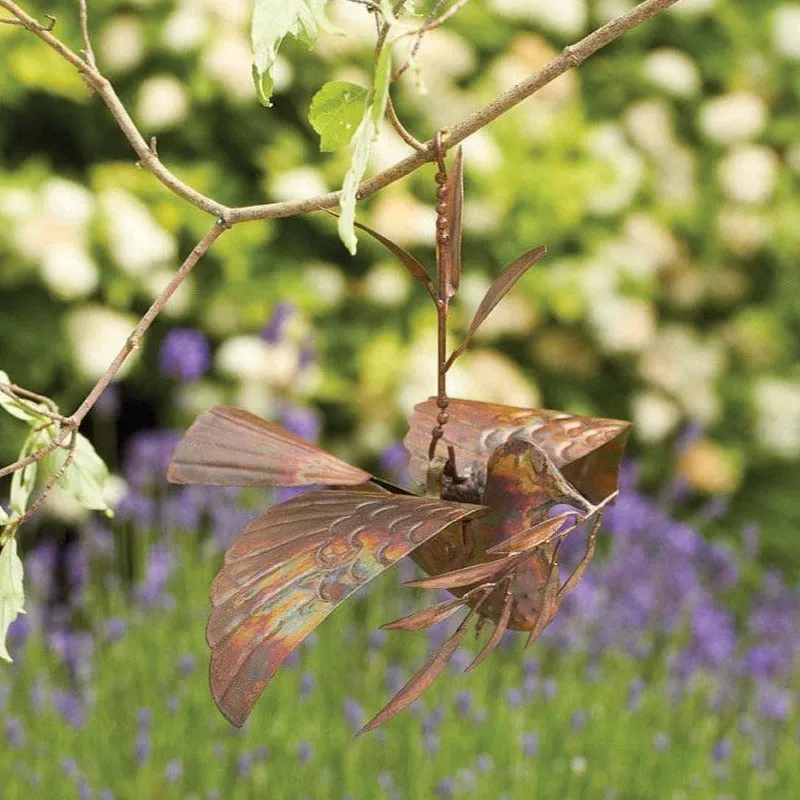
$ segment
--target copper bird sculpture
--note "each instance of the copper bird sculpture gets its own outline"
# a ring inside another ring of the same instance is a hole
[[[525,271],[546,253],[540,246],[514,260],[493,283],[478,308],[463,343],[448,356],[446,342],[448,307],[458,288],[461,269],[462,155],[459,147],[448,174],[441,137],[437,136],[437,286],[419,260],[374,230],[358,225],[388,248],[427,289],[438,311],[438,394],[415,407],[404,444],[410,455],[410,474],[420,493],[395,487],[245,410],[220,406],[200,415],[177,445],[167,476],[174,483],[225,486],[324,486],[273,506],[249,524],[229,549],[211,588],[212,612],[205,632],[211,651],[210,682],[212,694],[222,714],[235,726],[243,725],[257,699],[286,657],[342,602],[366,582],[408,555],[430,576],[405,584],[412,587],[446,589],[454,598],[388,623],[386,629],[421,631],[463,610],[466,614],[452,635],[360,733],[377,727],[417,699],[443,671],[475,619],[477,631],[489,619],[495,628],[468,670],[478,665],[497,646],[506,629],[529,631],[528,644],[553,620],[565,596],[577,585],[592,558],[604,507],[615,498],[619,465],[630,425],[626,422],[447,398],[445,376],[483,321]],[[562,584],[557,563],[562,541],[585,524],[589,525],[587,552]],[[554,517],[550,509],[562,503],[572,510]]]

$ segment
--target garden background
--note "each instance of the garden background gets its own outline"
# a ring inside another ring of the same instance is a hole
[[[800,4],[767,0],[682,0],[466,141],[465,274],[453,330],[462,332],[492,277],[522,250],[546,243],[550,253],[505,299],[452,374],[451,395],[634,420],[621,498],[607,517],[599,556],[562,614],[529,651],[509,633],[498,655],[465,677],[472,641],[425,698],[377,733],[356,741],[351,736],[447,634],[437,626],[426,639],[376,629],[423,600],[390,573],[333,616],[280,671],[241,733],[229,727],[214,708],[206,683],[207,588],[226,546],[269,495],[165,486],[164,472],[172,447],[196,413],[220,402],[242,405],[390,478],[402,479],[404,418],[435,386],[435,317],[423,291],[377,246],[362,237],[356,258],[347,255],[325,213],[237,226],[214,246],[179,291],[83,428],[115,472],[107,490],[116,518],[90,517],[59,493],[18,536],[26,570],[27,612],[9,632],[14,664],[0,668],[0,794],[16,797],[407,797],[768,798],[800,795],[797,656],[800,649],[800,270],[798,266],[800,151]],[[113,120],[72,69],[28,32],[0,24],[0,370],[70,410],[82,399],[209,221],[139,168]],[[323,82],[339,78],[367,85],[374,25],[362,5],[336,1],[315,53],[291,41],[279,56],[273,109],[258,106],[250,73],[247,1],[93,0],[89,15],[99,64],[170,167],[200,190],[230,205],[302,197],[341,186],[349,154],[322,154],[306,116],[309,100]],[[621,0],[476,0],[423,40],[415,72],[394,94],[402,119],[423,138],[494,96],[631,3]],[[427,167],[359,205],[359,217],[431,262],[433,167]],[[76,5],[25,2],[32,14],[55,13],[59,36],[79,48]],[[375,171],[407,155],[407,147],[387,126],[372,154]],[[14,461],[25,430],[7,415],[0,417],[0,461]]]

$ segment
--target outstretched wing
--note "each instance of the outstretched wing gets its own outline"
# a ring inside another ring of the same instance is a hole
[[[454,448],[458,473],[480,492],[485,486],[487,462],[493,451],[512,436],[526,438],[540,446],[573,485],[592,502],[598,502],[616,489],[618,469],[631,423],[617,420],[576,416],[545,409],[528,409],[451,398],[447,411],[450,418],[444,428],[443,444]],[[427,453],[431,435],[439,411],[435,397],[415,406],[404,443],[410,455],[409,472],[414,484],[424,484],[428,465]]]
[[[391,495],[349,490],[335,491],[312,491],[273,507],[249,525],[226,553],[225,564],[212,585],[211,596],[213,610],[207,626],[207,640],[211,650],[210,684],[213,696],[223,715],[234,725],[241,727],[261,692],[288,654],[346,598],[368,581],[448,526],[483,513],[485,508],[420,497]]]
[[[174,483],[222,486],[302,486],[318,484],[356,486],[369,480],[370,474],[345,462],[282,428],[242,409],[222,406],[213,408],[198,417],[177,445],[167,472],[168,480]]]

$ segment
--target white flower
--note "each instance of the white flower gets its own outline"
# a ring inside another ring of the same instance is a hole
[[[706,102],[700,112],[700,126],[704,135],[711,140],[724,145],[756,138],[764,129],[767,119],[767,108],[760,96],[746,92],[736,92],[714,98]]]
[[[502,223],[502,210],[499,204],[477,199],[467,200],[465,198],[463,212],[463,224],[465,231],[478,236],[491,234],[498,231]]]
[[[85,227],[88,223],[94,210],[94,202],[92,194],[81,185],[61,178],[51,178],[42,186],[41,193],[44,212],[65,223],[79,227]]]
[[[134,15],[115,16],[106,24],[101,33],[98,45],[98,56],[103,68],[116,73],[130,71],[140,63],[144,55],[145,49],[145,42],[141,24]]]
[[[612,295],[590,304],[588,309],[590,322],[601,345],[606,352],[616,353],[621,352],[635,352],[643,350],[652,340],[655,330],[655,316],[651,304],[643,300]]]
[[[625,112],[624,119],[628,132],[635,143],[644,151],[656,158],[663,158],[675,149],[675,139],[670,109],[663,101],[642,101],[631,106]]]
[[[377,201],[372,213],[371,226],[385,236],[401,245],[427,244],[432,241],[435,231],[436,213],[434,208],[401,191],[396,191],[389,194],[382,194]]]
[[[713,8],[716,4],[716,0],[683,0],[670,7],[669,11],[681,16],[691,17],[701,15]]]
[[[99,305],[84,305],[68,312],[66,319],[67,333],[73,349],[74,360],[79,370],[87,379],[96,380],[102,375],[121,349],[132,332],[138,320],[132,315],[118,312]],[[118,379],[124,376],[130,371],[136,355],[132,354],[126,361],[117,375]]]
[[[800,456],[800,381],[796,380],[791,381],[773,377],[765,377],[757,380],[754,387],[754,398],[757,417],[756,432],[759,439],[764,448],[779,456],[789,459]]]
[[[327,189],[322,173],[318,169],[308,166],[302,166],[278,174],[273,180],[270,187],[273,197],[277,200],[297,200],[325,193]]]
[[[28,216],[33,213],[36,207],[33,193],[27,189],[16,187],[4,189],[0,196],[0,214],[14,220],[20,219]]]
[[[104,192],[99,200],[107,234],[107,245],[116,264],[126,273],[134,276],[141,275],[155,268],[172,264],[176,258],[177,247],[174,238],[158,224],[144,205],[133,196],[124,191],[115,189]]]
[[[679,97],[691,97],[697,94],[700,88],[700,75],[694,60],[686,53],[676,49],[664,48],[655,51],[648,56],[644,63],[644,74],[650,81],[670,94]]]
[[[659,393],[646,391],[633,396],[633,423],[636,434],[641,441],[647,443],[658,442],[674,430],[680,420],[680,412],[676,404]]]
[[[686,147],[676,147],[667,154],[660,162],[656,190],[659,198],[665,204],[684,207],[692,205],[696,201],[698,189],[697,182],[697,156],[693,149]]]
[[[457,34],[444,28],[437,28],[424,36],[416,57],[416,64],[427,84],[433,85],[444,81],[449,82],[473,73],[477,64],[472,46]],[[397,51],[403,53],[402,47]]]
[[[778,7],[773,13],[772,20],[772,35],[773,45],[777,53],[789,59],[796,60],[800,59],[800,4],[794,3],[788,3]]]
[[[750,256],[763,246],[768,239],[772,231],[772,227],[768,219],[758,212],[734,207],[726,207],[721,210],[717,218],[717,228],[720,236],[725,245],[734,255],[743,256]]]
[[[590,210],[597,214],[604,215],[615,214],[630,205],[637,193],[643,177],[644,167],[640,155],[627,144],[622,129],[618,126],[610,123],[596,127],[591,133],[589,139],[589,151],[598,159],[607,161],[616,176],[609,183],[589,189],[587,200]]]
[[[167,47],[175,52],[182,53],[190,51],[200,46],[206,36],[208,29],[208,21],[206,16],[200,9],[183,6],[169,15],[164,25],[162,36]]]
[[[676,399],[691,417],[705,423],[713,421],[719,413],[719,404],[714,385],[725,364],[725,352],[720,342],[714,339],[702,339],[691,331],[675,325],[670,325],[659,330],[652,344],[645,352],[639,362],[640,374],[651,384],[662,389]]]
[[[492,136],[484,130],[480,130],[463,141],[464,160],[465,168],[480,173],[491,173],[502,167],[503,157],[500,149]]]
[[[585,0],[560,0],[556,3],[551,0],[491,0],[491,6],[499,13],[512,18],[533,22],[558,35],[571,37],[581,34],[586,28],[588,17],[588,13]]]
[[[255,87],[252,76],[252,54],[250,46],[244,35],[237,33],[233,33],[226,36],[213,37],[208,48],[204,51],[201,62],[203,69],[217,81],[238,101],[247,101],[255,97]]]
[[[733,200],[750,205],[762,205],[770,199],[774,190],[778,169],[778,160],[774,151],[767,147],[752,145],[741,145],[731,150],[719,166],[719,175],[724,191]]]
[[[284,341],[271,345],[257,336],[243,335],[227,339],[218,350],[215,357],[215,364],[218,369],[246,383],[262,382],[272,386],[288,387],[297,372],[299,353],[297,345],[289,341]]]
[[[579,756],[572,757],[571,764],[571,769],[572,773],[579,776],[585,774],[588,764],[587,759],[583,756]]]
[[[328,307],[333,307],[339,304],[343,299],[347,286],[346,280],[340,269],[333,265],[321,262],[317,262],[308,266],[304,275],[304,283],[315,293],[317,301]]]
[[[392,307],[399,305],[408,297],[412,278],[403,268],[393,262],[377,264],[368,274],[364,282],[364,293],[367,299],[381,306]]]
[[[98,283],[99,275],[97,267],[86,251],[82,248],[69,244],[49,247],[41,256],[41,276],[44,283],[53,294],[66,300],[72,300],[92,294]]]
[[[136,115],[142,127],[152,130],[162,130],[174,127],[186,119],[189,108],[189,99],[183,84],[175,78],[170,76],[155,76],[146,80],[140,87],[137,97],[136,106]]]
[[[627,260],[628,271],[632,274],[644,277],[652,275],[671,264],[678,258],[680,250],[679,244],[668,228],[653,217],[643,212],[639,212],[630,215],[626,220],[623,228],[624,242],[629,254]]]

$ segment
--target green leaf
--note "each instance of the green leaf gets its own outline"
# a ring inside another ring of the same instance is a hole
[[[104,500],[103,491],[109,476],[108,468],[96,452],[90,441],[81,434],[77,434],[74,457],[58,483],[60,487],[74,497],[84,508],[104,511],[109,517],[114,513]],[[54,451],[51,463],[53,472],[58,470],[64,463],[68,451],[61,449]]]
[[[41,407],[40,405],[32,402],[22,402],[0,391],[0,407],[12,416],[28,423],[41,421],[46,418],[34,412]],[[0,383],[10,387],[11,382],[7,374],[0,370]]]
[[[270,99],[273,86],[272,72],[279,48],[284,38],[290,34],[311,46],[316,41],[318,28],[324,21],[324,11],[327,0],[255,0],[251,28],[251,36],[254,55],[253,74],[260,102],[268,108],[271,104]]]
[[[340,199],[341,214],[339,219],[338,230],[341,239],[351,254],[355,256],[357,245],[355,230],[355,209],[358,187],[366,170],[372,144],[377,137],[380,123],[384,116],[388,98],[391,73],[391,49],[385,48],[381,53],[377,62],[373,88],[367,101],[363,118],[355,134],[355,146],[350,167],[343,182]]]
[[[12,661],[6,646],[6,636],[9,627],[20,613],[24,613],[23,565],[17,553],[17,545],[16,540],[13,536],[5,545],[0,553],[0,658],[8,662]]]
[[[320,136],[320,150],[326,152],[334,151],[347,145],[352,139],[364,114],[368,93],[364,88],[352,83],[341,81],[325,83],[313,98],[309,112],[309,120],[312,126]]]

